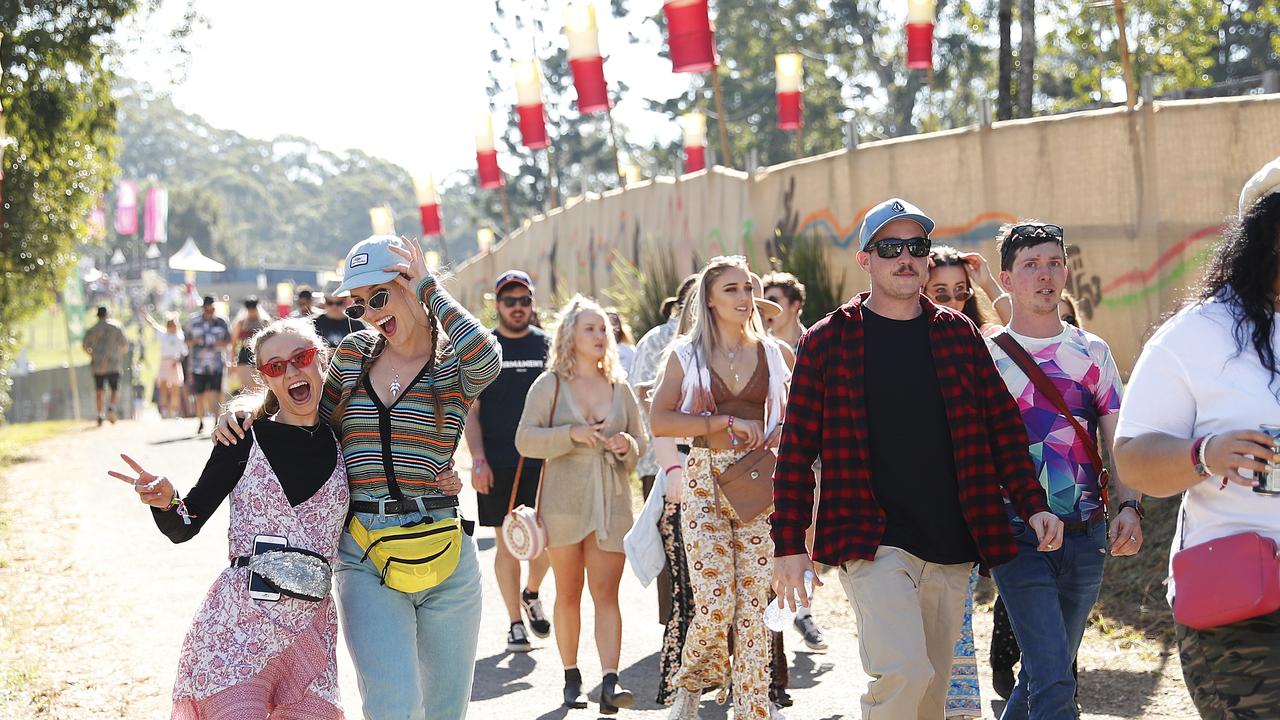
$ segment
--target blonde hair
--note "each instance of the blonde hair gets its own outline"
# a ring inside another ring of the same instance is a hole
[[[263,343],[275,337],[283,335],[292,335],[307,341],[319,351],[315,360],[325,366],[329,359],[328,346],[318,334],[312,321],[302,318],[283,318],[271,322],[255,333],[245,344],[250,348],[255,368],[253,373],[261,375],[256,368]],[[255,420],[280,412],[280,402],[264,381],[254,390],[240,394],[228,404],[228,409],[250,409],[252,416]]]
[[[718,345],[718,322],[714,313],[707,304],[711,284],[725,272],[731,269],[739,269],[747,276],[748,284],[752,274],[743,256],[713,258],[700,272],[689,304],[691,308],[692,325],[687,333],[695,347],[700,348],[704,356],[709,358]],[[752,293],[752,311],[749,319],[744,328],[745,337],[753,343],[763,342],[766,337],[758,309],[754,302],[754,293]]]
[[[583,312],[596,312],[605,323],[607,344],[605,354],[598,367],[606,379],[613,383],[626,382],[626,376],[619,359],[616,340],[606,312],[602,306],[594,300],[576,293],[558,313],[547,366],[550,371],[567,380],[576,377],[579,370],[576,366],[576,355],[573,336],[577,321]]]

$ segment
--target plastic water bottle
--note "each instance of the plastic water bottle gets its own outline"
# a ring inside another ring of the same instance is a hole
[[[767,604],[764,614],[764,623],[769,630],[779,632],[791,624],[796,616],[796,612],[788,608],[785,603],[780,608],[777,597]],[[804,581],[805,591],[811,602],[812,598],[814,574],[811,570],[807,570],[804,575]]]

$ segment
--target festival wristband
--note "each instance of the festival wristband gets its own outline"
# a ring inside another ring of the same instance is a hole
[[[682,465],[673,465],[666,468],[664,471],[665,474],[670,475],[672,472],[680,470],[680,471],[684,470]]]
[[[1191,450],[1191,458],[1193,466],[1198,475],[1203,478],[1207,478],[1211,477],[1215,474],[1208,465],[1206,461],[1206,451],[1208,443],[1215,435],[1207,434],[1194,441]]]

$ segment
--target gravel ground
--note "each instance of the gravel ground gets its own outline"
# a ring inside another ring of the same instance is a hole
[[[126,451],[150,469],[167,473],[181,489],[193,483],[209,451],[208,439],[192,437],[194,421],[151,418],[98,428],[72,430],[33,449],[34,459],[10,469],[0,490],[4,519],[0,549],[0,718],[160,718],[168,716],[168,700],[179,649],[189,621],[211,581],[226,563],[226,510],[222,508],[195,540],[180,546],[171,545],[156,529],[130,489],[104,473],[121,465],[116,454]],[[552,640],[535,640],[535,651],[524,656],[505,653],[505,617],[491,573],[493,536],[483,529],[478,537],[485,576],[485,604],[470,719],[595,718],[595,709],[568,711],[558,707],[562,674]],[[1081,694],[1087,718],[1194,718],[1175,653],[1143,640],[1109,638],[1090,628],[1081,652]],[[815,614],[825,628],[831,649],[823,654],[794,651],[803,646],[798,635],[789,632],[794,706],[786,715],[794,720],[858,717],[858,698],[867,680],[858,660],[855,622],[833,573],[815,601]],[[619,717],[665,717],[654,701],[661,633],[653,588],[642,588],[628,571],[622,589],[624,632],[622,684],[637,692],[638,706]],[[975,624],[983,686],[984,717],[999,717],[985,658],[992,617],[980,608]],[[589,598],[584,599],[582,670],[588,683],[598,682]],[[349,658],[339,651],[343,701],[350,717],[360,717],[358,695]],[[703,718],[725,718],[726,709],[704,703]],[[543,595],[549,609],[553,592],[550,576]],[[475,503],[468,490],[464,505]]]

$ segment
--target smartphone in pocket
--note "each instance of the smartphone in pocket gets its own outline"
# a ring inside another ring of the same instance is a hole
[[[280,593],[272,589],[270,585],[260,576],[255,573],[250,573],[248,584],[248,589],[250,597],[256,600],[271,601],[279,601],[281,597]],[[286,537],[266,535],[256,535],[254,541],[253,554],[256,555],[273,550],[281,549],[289,546]]]

